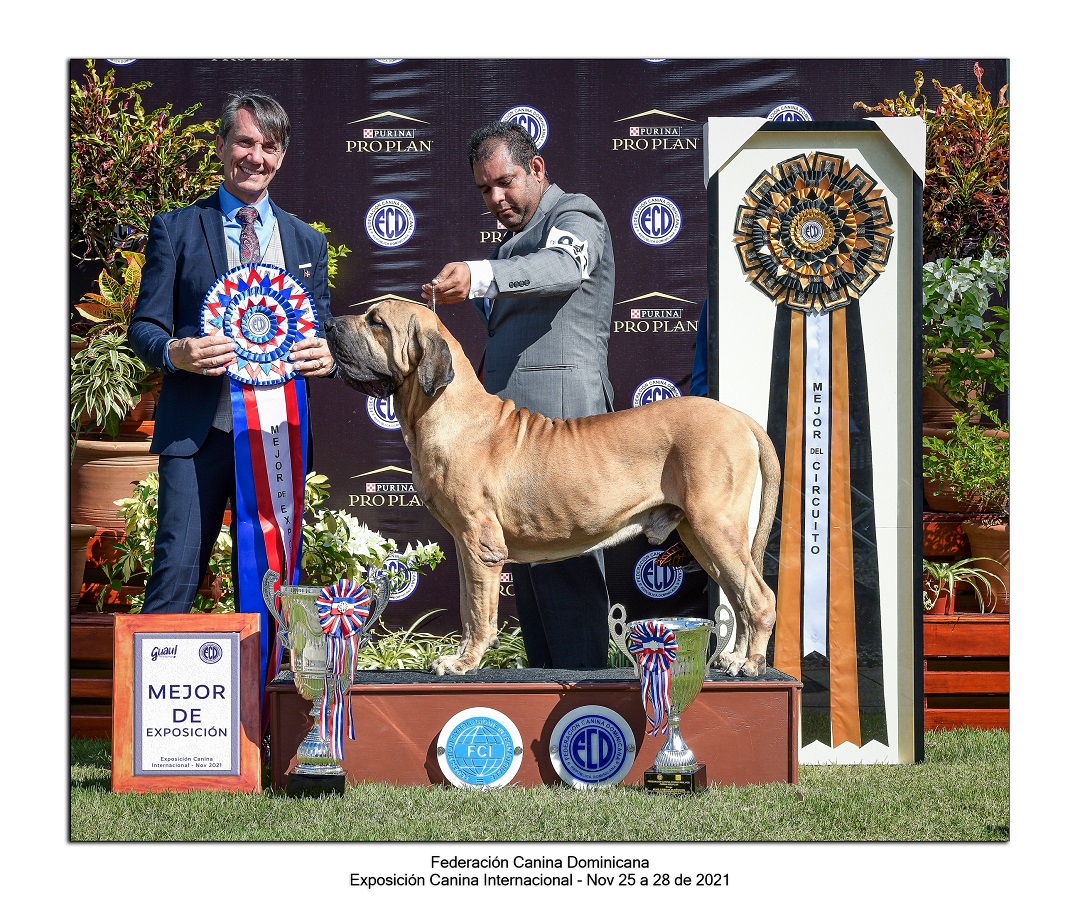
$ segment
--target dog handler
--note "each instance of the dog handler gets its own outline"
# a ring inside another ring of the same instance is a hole
[[[526,409],[553,418],[567,419],[613,411],[613,394],[607,364],[615,275],[612,243],[606,220],[597,205],[586,195],[565,193],[549,180],[544,161],[526,130],[516,123],[494,122],[475,131],[469,145],[469,165],[488,210],[510,233],[490,260],[448,263],[422,290],[423,297],[445,304],[472,300],[488,332],[481,374],[485,389]],[[605,668],[607,659],[609,603],[602,550],[561,562],[512,566],[519,621],[530,666],[540,668]]]

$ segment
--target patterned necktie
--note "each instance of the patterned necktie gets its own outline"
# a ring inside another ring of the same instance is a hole
[[[259,263],[261,259],[261,253],[258,238],[255,231],[254,222],[258,211],[252,206],[244,206],[236,212],[236,218],[241,222],[240,251],[240,264]]]

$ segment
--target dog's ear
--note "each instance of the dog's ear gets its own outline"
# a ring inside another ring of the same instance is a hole
[[[422,332],[417,317],[413,316],[410,322],[410,337],[418,346],[421,354],[417,370],[421,387],[425,395],[433,397],[439,389],[448,386],[455,376],[451,351],[445,340],[435,331]]]

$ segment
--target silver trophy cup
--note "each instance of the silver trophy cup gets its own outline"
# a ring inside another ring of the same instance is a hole
[[[703,789],[707,785],[705,766],[699,763],[681,735],[680,726],[682,715],[701,690],[710,658],[709,649],[710,639],[715,633],[719,639],[717,623],[703,618],[677,617],[640,620],[627,624],[624,606],[614,604],[609,615],[609,631],[616,644],[634,663],[635,673],[639,679],[645,677],[641,665],[628,650],[627,639],[633,627],[649,622],[657,623],[674,634],[677,646],[670,670],[670,707],[666,742],[656,756],[653,767],[645,771],[644,787],[649,791],[688,793]]]
[[[338,679],[343,693],[351,687],[354,673],[333,674],[329,671],[326,638],[321,626],[315,602],[323,589],[315,586],[287,585],[275,590],[274,585],[279,579],[278,573],[268,570],[264,576],[262,586],[264,601],[277,622],[279,639],[290,654],[289,663],[297,690],[304,699],[312,701],[313,726],[298,747],[296,765],[290,770],[286,790],[289,794],[312,795],[329,792],[340,793],[344,791],[345,773],[339,761],[334,758],[329,738],[320,735],[319,719],[324,693],[335,688],[334,679]],[[357,639],[358,650],[371,641],[370,629],[387,605],[390,595],[389,580],[385,571],[370,577],[366,586],[372,596],[369,614]]]

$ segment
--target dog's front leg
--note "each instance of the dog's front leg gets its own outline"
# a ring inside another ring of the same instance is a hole
[[[448,673],[462,674],[478,667],[485,651],[497,643],[497,621],[501,564],[493,565],[481,561],[461,542],[455,542],[458,559],[460,579],[460,614],[463,632],[457,655],[440,656],[432,665],[432,671],[440,675]]]

